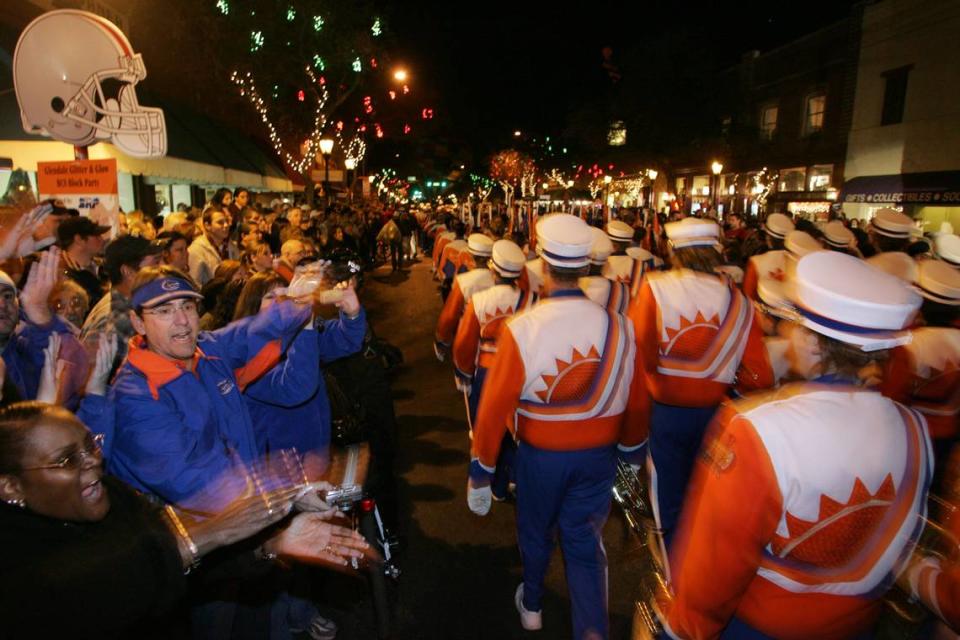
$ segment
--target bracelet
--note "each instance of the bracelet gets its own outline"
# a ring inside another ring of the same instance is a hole
[[[169,505],[165,505],[165,510],[168,516],[175,528],[178,535],[186,545],[191,555],[191,560],[184,573],[189,574],[192,570],[198,566],[200,561],[199,554],[199,550],[173,508]]]

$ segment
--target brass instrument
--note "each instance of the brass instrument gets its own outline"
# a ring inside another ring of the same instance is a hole
[[[612,491],[614,500],[619,506],[631,531],[640,543],[641,564],[640,595],[635,605],[632,640],[651,640],[659,635],[663,630],[657,614],[658,601],[669,601],[670,595],[664,546],[661,533],[657,526],[646,485],[642,476],[633,471],[629,464],[619,460],[615,481]]]

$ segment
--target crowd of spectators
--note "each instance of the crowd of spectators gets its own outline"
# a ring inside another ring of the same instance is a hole
[[[182,205],[160,217],[136,211],[120,215],[116,225],[104,226],[51,200],[27,212],[0,208],[0,372],[3,376],[0,424],[0,553],[2,637],[97,636],[291,637],[334,638],[337,625],[321,616],[309,597],[294,590],[289,561],[339,568],[375,552],[323,499],[332,434],[323,364],[359,353],[371,340],[366,318],[352,283],[327,280],[320,287],[341,289],[333,306],[320,303],[318,294],[295,298],[285,295],[298,267],[326,258],[372,264],[377,258],[377,235],[392,213],[359,205],[312,209],[281,202],[255,204],[248,191],[220,189],[202,209]]]

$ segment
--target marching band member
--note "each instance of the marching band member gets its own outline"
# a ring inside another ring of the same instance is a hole
[[[884,208],[879,210],[871,221],[870,228],[870,240],[878,251],[876,255],[867,258],[867,262],[887,273],[895,276],[909,284],[915,283],[917,276],[916,260],[905,252],[911,241],[911,233],[915,228],[912,219],[904,214],[889,208]]]
[[[469,236],[468,249],[475,259],[476,268],[455,276],[450,294],[447,298],[438,320],[434,348],[438,359],[442,361],[453,342],[459,323],[467,304],[475,293],[493,286],[495,277],[487,267],[487,261],[492,254],[493,241],[483,234],[475,233]]]
[[[917,288],[923,299],[921,314],[924,326],[913,329],[911,342],[892,351],[886,366],[881,391],[887,396],[920,411],[925,417],[934,449],[938,478],[958,433],[957,419],[960,412],[960,330],[954,326],[960,315],[960,273],[939,260],[924,260],[918,267],[919,279]]]
[[[528,312],[514,316],[501,332],[497,354],[486,380],[475,425],[467,503],[474,513],[486,515],[491,503],[490,484],[504,432],[509,428],[519,440],[516,464],[518,538],[523,564],[523,580],[514,598],[524,630],[540,629],[543,582],[552,552],[554,531],[559,531],[572,607],[575,639],[608,637],[606,559],[601,537],[610,506],[618,449],[631,454],[641,449],[643,437],[641,421],[626,418],[635,358],[632,327],[624,318],[589,301],[576,284],[589,262],[592,237],[584,221],[569,214],[552,214],[540,220],[536,229],[545,265],[545,298]]]
[[[614,250],[604,266],[602,275],[616,282],[625,282],[631,285],[631,297],[635,296],[639,288],[642,277],[645,272],[659,266],[658,260],[652,253],[640,247],[631,246],[634,238],[634,229],[628,224],[619,220],[612,220],[605,226],[606,234],[613,244]]]
[[[824,239],[827,249],[834,251],[848,254],[857,257],[862,257],[859,251],[856,247],[856,238],[852,231],[845,226],[842,221],[837,220],[833,220],[824,225],[823,229]]]
[[[542,258],[538,256],[526,262],[522,273],[518,282],[518,286],[524,291],[532,295],[538,296],[541,294],[544,280],[544,262]],[[539,246],[536,251],[539,255]]]
[[[785,267],[786,252],[785,245],[785,239],[788,233],[794,231],[794,224],[789,217],[781,213],[773,213],[768,215],[764,223],[765,239],[768,250],[764,253],[752,256],[747,263],[742,288],[743,293],[751,300],[757,300],[757,283],[760,278],[769,277],[782,280]]]
[[[744,390],[767,388],[774,382],[753,306],[735,286],[714,273],[722,258],[716,249],[720,229],[715,222],[693,218],[666,224],[674,267],[673,271],[648,274],[628,312],[636,333],[638,354],[653,403],[649,426],[654,498],[660,526],[668,542],[682,505],[683,496],[704,431],[716,408],[734,383]]]
[[[452,229],[448,228],[447,223],[443,222],[438,222],[436,228],[436,233],[433,237],[433,245],[431,254],[432,258],[432,271],[436,274],[438,270],[440,258],[444,247],[450,242],[456,239],[456,234]]]
[[[465,239],[466,227],[463,222],[457,221],[453,226],[455,238],[447,243],[441,248],[437,265],[437,276],[440,281],[449,287],[456,274],[456,267],[458,258],[461,252],[469,250]]]
[[[955,269],[960,269],[960,236],[951,233],[949,234],[939,234],[934,240],[933,247],[935,256]]]
[[[494,243],[490,265],[496,276],[496,284],[490,288],[476,293],[467,304],[464,315],[459,324],[452,352],[452,357],[456,374],[461,386],[469,393],[468,406],[470,428],[476,422],[476,413],[485,379],[497,351],[497,339],[507,320],[512,316],[530,308],[537,298],[519,289],[517,281],[523,269],[525,257],[519,246],[508,240],[500,240]],[[500,501],[507,499],[516,446],[511,434],[505,433],[501,444],[501,448],[492,485],[493,499]]]
[[[800,259],[791,296],[804,328],[813,338],[812,353],[819,357],[820,377],[813,382],[797,384],[725,405],[714,420],[700,456],[669,561],[673,602],[664,602],[660,613],[667,633],[674,638],[853,638],[870,630],[882,607],[880,599],[916,542],[932,470],[929,444],[922,415],[858,384],[858,371],[881,351],[910,339],[901,329],[909,325],[921,299],[901,282],[856,259],[830,252],[818,252]]]
[[[601,306],[620,314],[625,315],[630,299],[630,287],[628,283],[614,280],[601,275],[614,248],[613,244],[605,232],[595,227],[591,227],[593,238],[590,253],[590,275],[583,277],[579,279],[579,286],[588,297]]]

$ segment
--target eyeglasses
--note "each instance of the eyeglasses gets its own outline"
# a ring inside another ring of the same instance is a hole
[[[29,470],[47,470],[51,469],[68,470],[76,470],[82,467],[85,460],[90,459],[97,463],[101,462],[102,456],[102,447],[104,439],[104,434],[87,434],[83,448],[65,456],[55,463],[23,468],[24,471]]]
[[[145,315],[152,315],[163,321],[167,321],[172,320],[177,312],[181,311],[187,315],[194,315],[198,313],[197,303],[193,300],[184,302],[180,305],[166,304],[154,309],[146,310],[141,311]]]

